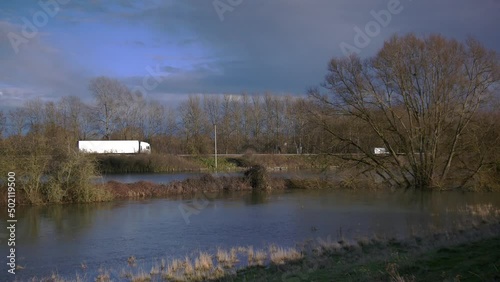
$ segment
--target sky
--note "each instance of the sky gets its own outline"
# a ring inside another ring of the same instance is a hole
[[[39,0],[1,0],[0,8],[0,108],[20,107],[28,99],[39,98],[44,101],[54,101],[63,96],[73,95],[90,102],[92,98],[87,87],[92,77],[105,76],[120,80],[132,89],[141,91],[146,98],[158,100],[166,104],[175,104],[192,94],[215,94],[264,93],[304,95],[309,87],[319,86],[326,74],[328,61],[332,58],[344,56],[350,52],[363,57],[373,56],[387,38],[395,34],[414,33],[421,36],[437,33],[460,40],[473,36],[490,49],[500,52],[500,0],[265,0]]]

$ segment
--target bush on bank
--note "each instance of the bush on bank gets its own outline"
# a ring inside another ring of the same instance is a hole
[[[9,172],[14,172],[16,176],[15,186],[16,190],[16,202],[20,204],[29,204],[33,205],[51,203],[77,203],[107,201],[113,198],[109,191],[100,189],[93,184],[93,178],[97,175],[95,159],[91,156],[78,152],[76,148],[60,146],[56,143],[51,145],[51,140],[41,135],[33,135],[20,139],[0,140],[0,151],[11,158],[0,158],[0,173],[5,176]],[[6,195],[7,187],[2,183],[1,194]]]

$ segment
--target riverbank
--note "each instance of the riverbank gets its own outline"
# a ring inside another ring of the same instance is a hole
[[[315,155],[273,154],[249,154],[219,155],[217,162],[217,169],[215,166],[215,160],[213,156],[207,155],[179,155],[157,154],[149,155],[97,155],[96,159],[99,172],[103,174],[146,173],[166,173],[179,172],[227,171],[234,171],[245,170],[256,165],[260,165],[265,167],[270,170],[294,170],[317,169],[323,169],[325,165],[325,161],[318,161],[326,158]],[[334,158],[329,158],[332,163]]]
[[[318,256],[308,257],[282,266],[276,265],[269,267],[252,267],[238,271],[236,275],[223,279],[223,281],[396,281],[400,282],[409,281],[498,281],[500,277],[500,239],[498,231],[498,226],[481,228],[482,235],[479,231],[469,231],[460,236],[481,237],[485,239],[467,241],[462,238],[446,233],[436,234],[423,238],[410,239],[401,241],[395,240],[363,243],[345,244],[340,243],[324,248],[323,253]],[[438,242],[427,243],[437,238]],[[452,239],[453,243],[445,242]]]
[[[61,277],[56,274],[42,279],[34,278],[29,281],[227,281],[444,281],[496,281],[500,276],[500,210],[490,205],[465,206],[462,211],[463,217],[447,229],[436,229],[432,226],[415,230],[409,237],[401,238],[374,235],[370,237],[352,238],[345,238],[341,235],[313,239],[288,247],[272,244],[262,248],[255,248],[251,246],[235,246],[229,249],[218,249],[213,253],[199,251],[178,259],[137,259],[131,254],[118,269],[88,269],[82,263],[82,269],[77,272],[76,278]]]
[[[124,199],[164,197],[187,195],[193,195],[197,193],[216,193],[232,191],[251,191],[254,189],[244,177],[214,177],[209,174],[206,174],[198,178],[192,178],[182,181],[177,181],[167,184],[161,184],[145,181],[141,181],[133,183],[124,183],[113,181],[98,185],[101,189],[109,191],[114,199]],[[277,190],[285,189],[285,179],[274,179],[272,182],[272,189]]]
[[[49,196],[46,201],[40,200],[36,202],[30,200],[19,186],[16,201],[20,205],[67,204],[75,203],[108,202],[115,200],[146,198],[160,198],[178,196],[192,197],[197,194],[216,194],[230,192],[263,192],[293,190],[352,190],[375,191],[393,191],[394,188],[380,181],[375,181],[371,178],[347,171],[330,171],[326,174],[317,172],[303,175],[288,172],[283,176],[274,176],[263,166],[258,165],[241,172],[242,174],[238,175],[222,173],[218,175],[208,173],[195,175],[187,179],[174,181],[166,184],[156,183],[149,181],[139,181],[132,183],[124,183],[112,180],[104,183],[93,184],[89,181],[83,181],[85,185],[76,185],[73,181],[67,190],[59,189],[58,201],[52,202]],[[0,189],[0,194],[4,194],[0,202],[0,206],[5,205],[7,189]],[[68,191],[81,196],[77,197],[67,197]],[[49,190],[42,187],[51,183],[40,183],[42,191]]]
[[[347,184],[342,180],[322,179],[318,178],[310,179],[272,177],[260,168],[253,168],[246,171],[244,176],[214,176],[210,174],[204,174],[200,177],[195,177],[180,181],[176,181],[166,184],[160,184],[147,181],[141,181],[133,183],[123,183],[115,181],[109,181],[106,183],[97,185],[100,189],[111,195],[113,199],[157,198],[175,196],[191,196],[199,193],[210,194],[215,194],[229,192],[238,192],[242,191],[251,192],[263,192],[293,190],[356,190],[361,188],[357,186]],[[363,190],[391,190],[391,188],[371,183],[365,183]]]
[[[65,195],[63,190],[58,202],[51,202],[49,198],[45,201],[40,200],[36,202],[30,200],[26,193],[17,186],[17,191],[16,203],[20,205],[38,205],[55,203],[59,204],[101,202],[105,202],[117,200],[143,198],[164,197],[184,195],[189,196],[198,193],[218,193],[232,191],[262,191],[281,190],[289,188],[288,180],[281,178],[273,178],[269,176],[265,168],[258,166],[249,169],[241,176],[225,176],[215,177],[210,174],[204,174],[199,177],[195,177],[180,181],[176,181],[166,184],[161,184],[145,181],[141,181],[133,183],[123,183],[115,181],[109,181],[105,183],[97,184],[93,184],[89,181],[85,183],[85,189],[78,189],[79,185],[75,185],[77,192],[88,194],[84,201],[72,200],[76,198],[65,198],[70,200],[64,201]],[[1,196],[0,205],[6,205],[7,193],[6,187],[1,187],[0,192]],[[50,183],[41,183],[42,191],[44,186],[49,186]]]

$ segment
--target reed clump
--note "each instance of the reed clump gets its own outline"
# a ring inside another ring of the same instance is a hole
[[[275,252],[271,253],[270,259],[272,263],[276,264],[277,265],[285,264],[287,262],[291,262],[299,260],[303,258],[303,255],[298,251],[294,248],[283,248],[279,247]]]
[[[245,172],[245,177],[250,184],[253,189],[263,191],[272,189],[271,188],[269,182],[269,175],[265,167],[261,165],[255,165]]]

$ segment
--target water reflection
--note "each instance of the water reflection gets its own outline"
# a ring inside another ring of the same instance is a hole
[[[94,218],[99,212],[107,210],[108,211],[114,208],[125,205],[125,202],[115,202],[112,203],[78,204],[70,205],[56,205],[25,207],[18,207],[17,212],[17,216],[20,222],[17,229],[18,233],[17,238],[21,243],[27,242],[34,243],[47,233],[53,234],[61,239],[68,238],[75,238],[78,236],[84,236],[85,230],[92,227]]]
[[[260,191],[252,191],[254,192],[250,192],[246,198],[245,196],[245,203],[248,205],[257,205],[266,203],[268,201],[269,193],[264,192]]]

